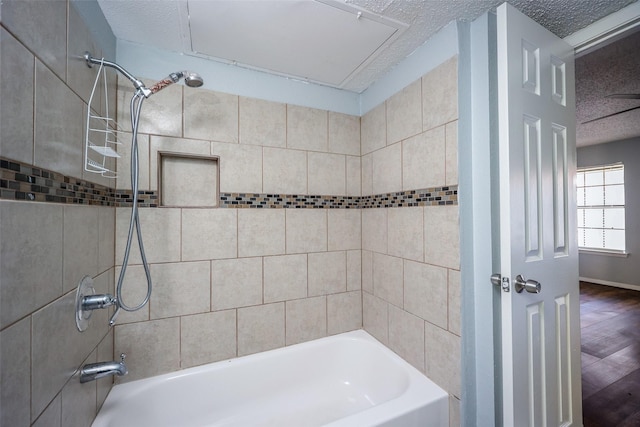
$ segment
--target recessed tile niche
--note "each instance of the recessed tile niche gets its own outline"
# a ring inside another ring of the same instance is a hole
[[[160,205],[171,207],[217,207],[219,198],[219,157],[213,157],[188,155],[172,153],[159,153],[159,173]]]

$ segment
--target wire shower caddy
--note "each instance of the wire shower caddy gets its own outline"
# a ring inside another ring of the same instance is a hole
[[[122,144],[118,140],[118,135],[119,129],[116,120],[108,116],[109,112],[109,101],[106,69],[103,63],[100,64],[87,106],[85,137],[85,160],[84,169],[89,172],[98,173],[107,178],[117,178],[117,172],[106,164],[109,158],[113,159],[121,157],[114,149],[116,146]],[[91,108],[96,91],[100,82],[104,85],[104,116],[93,113]]]

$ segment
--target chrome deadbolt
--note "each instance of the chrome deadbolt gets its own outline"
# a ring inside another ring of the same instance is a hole
[[[525,280],[521,275],[517,275],[515,282],[515,289],[517,293],[521,293],[524,289],[529,293],[540,293],[541,289],[541,284],[533,279]]]

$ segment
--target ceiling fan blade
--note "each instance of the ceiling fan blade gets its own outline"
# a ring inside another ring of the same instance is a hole
[[[607,98],[624,99],[640,99],[640,94],[609,94],[611,95],[606,95]]]
[[[583,122],[580,124],[585,124],[603,119],[617,115],[631,111],[638,109],[640,109],[640,105],[635,107],[631,108],[614,113],[610,114],[594,119]]]

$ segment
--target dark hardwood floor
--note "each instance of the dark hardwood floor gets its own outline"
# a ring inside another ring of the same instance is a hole
[[[640,426],[640,292],[582,282],[580,282],[580,303],[581,309],[583,414],[585,427],[621,427]]]

